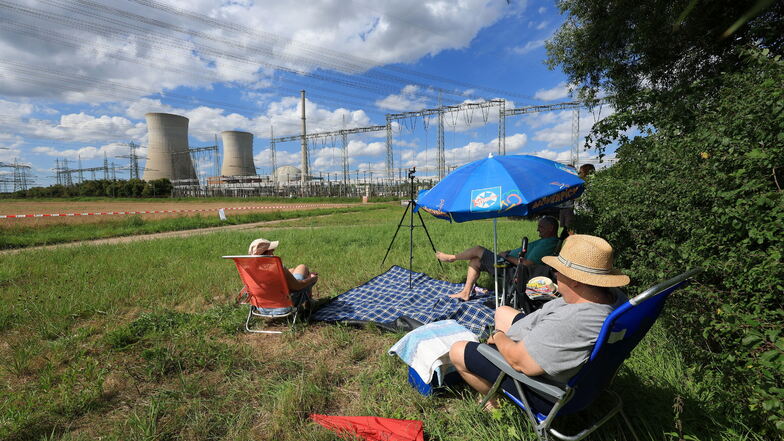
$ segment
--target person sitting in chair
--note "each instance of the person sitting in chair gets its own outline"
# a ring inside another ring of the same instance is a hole
[[[480,246],[476,246],[454,255],[446,254],[437,250],[436,257],[443,262],[453,262],[459,260],[468,260],[468,267],[465,285],[462,290],[448,296],[467,301],[482,270],[493,275],[495,262],[493,252]],[[525,265],[542,265],[542,257],[554,254],[558,243],[557,233],[558,229],[558,220],[551,216],[544,216],[539,219],[537,230],[541,239],[531,242],[522,260]],[[503,257],[515,266],[519,263],[521,248],[499,253],[498,256]]]
[[[559,255],[543,257],[543,261],[557,272],[558,290],[562,296],[547,303],[541,309],[526,315],[508,306],[499,307],[495,313],[495,331],[486,342],[495,347],[513,368],[529,376],[543,375],[552,380],[565,383],[576,374],[589,357],[605,319],[612,311],[626,301],[625,295],[619,290],[611,290],[607,288],[626,286],[630,278],[613,268],[613,248],[603,238],[587,235],[573,235],[567,238]],[[450,359],[466,382],[482,394],[486,394],[501,371],[477,351],[478,342],[459,341],[450,348]]]
[[[306,265],[301,264],[292,269],[286,268],[285,276],[289,290],[293,294],[310,288],[318,282],[318,273],[312,273]],[[255,240],[249,245],[248,255],[274,255],[274,250],[279,246],[279,241],[270,241],[264,238],[260,238]]]

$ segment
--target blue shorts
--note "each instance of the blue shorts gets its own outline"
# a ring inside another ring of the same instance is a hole
[[[479,342],[468,342],[465,348],[464,357],[464,363],[468,370],[478,376],[493,384],[496,380],[501,371],[478,351]],[[547,414],[554,404],[532,392],[527,394],[527,398],[535,411],[540,413]],[[507,392],[520,399],[513,381],[508,375],[503,381],[501,387]],[[524,314],[520,313],[513,319],[512,324],[524,317]],[[490,344],[489,346],[495,349],[496,345]]]

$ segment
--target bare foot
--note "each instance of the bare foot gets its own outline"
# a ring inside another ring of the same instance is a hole
[[[470,296],[470,291],[469,293],[465,293],[461,290],[462,291],[452,294],[448,295],[448,297],[452,298],[456,298],[465,301],[469,300]]]
[[[443,253],[437,250],[436,255],[437,259],[441,261],[442,262],[446,262],[450,263],[455,261],[456,259],[454,255],[451,255]]]
[[[492,398],[486,402],[483,408],[484,411],[490,412],[499,408],[499,403],[498,403],[496,398]],[[481,397],[478,402],[481,406],[482,399]]]

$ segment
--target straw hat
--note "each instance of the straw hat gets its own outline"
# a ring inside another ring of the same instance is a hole
[[[629,277],[613,268],[613,250],[611,245],[602,238],[589,235],[571,235],[566,239],[558,256],[547,256],[542,258],[542,261],[570,279],[590,285],[604,287],[618,287],[627,285],[630,281]]]
[[[253,241],[250,245],[248,251],[248,255],[253,255],[255,250],[255,254],[262,254],[268,250],[273,250],[279,245],[279,241],[270,241],[264,238],[260,238]]]

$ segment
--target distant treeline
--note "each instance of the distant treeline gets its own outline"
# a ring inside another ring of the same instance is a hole
[[[172,183],[166,178],[148,181],[138,179],[122,180],[88,180],[74,185],[66,186],[58,184],[46,187],[34,187],[27,190],[21,190],[11,193],[9,197],[18,198],[63,198],[84,196],[105,197],[139,198],[156,197],[171,197]]]

